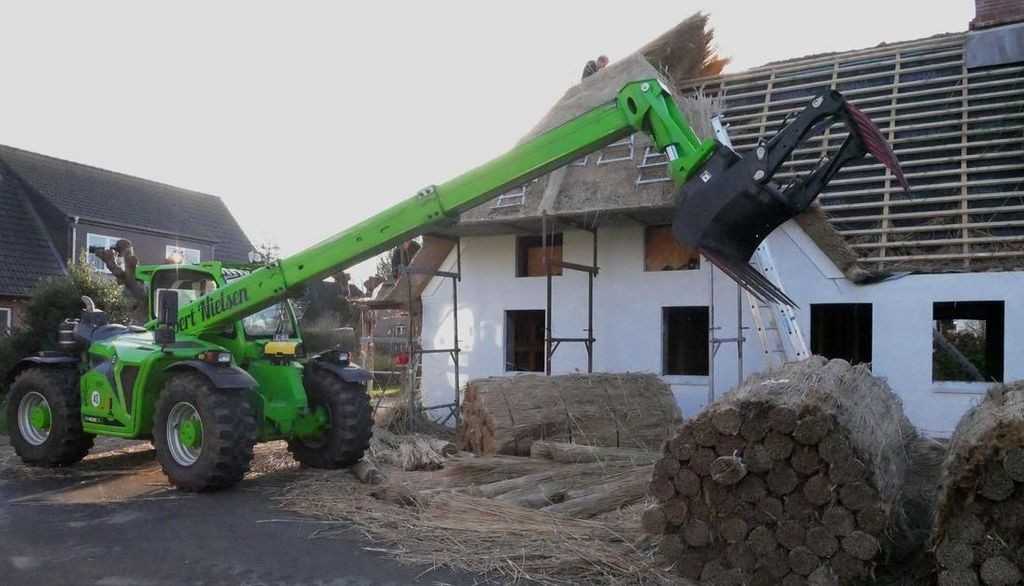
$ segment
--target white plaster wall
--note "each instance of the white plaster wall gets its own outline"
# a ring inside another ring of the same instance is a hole
[[[850,283],[796,226],[789,223],[768,239],[787,292],[800,306],[796,314],[809,343],[809,306],[813,303],[860,302],[873,304],[873,372],[884,377],[903,399],[910,419],[925,431],[935,435],[950,434],[961,414],[981,396],[985,384],[931,383],[931,351],[932,303],[938,301],[1005,300],[1005,380],[1024,379],[1024,337],[1014,325],[1024,322],[1024,273],[983,273],[910,276],[864,287]],[[696,271],[643,272],[643,226],[624,223],[599,229],[599,277],[595,280],[595,372],[662,372],[662,306],[709,305],[709,264]],[[513,235],[462,238],[463,277],[459,291],[459,311],[461,384],[472,378],[504,374],[504,311],[512,309],[545,309],[545,278],[515,278]],[[567,270],[564,275],[554,278],[554,334],[565,337],[583,337],[586,324],[586,274]],[[451,285],[448,279],[437,279],[424,291],[424,347],[450,347],[453,341]],[[423,367],[424,398],[427,406],[452,402],[455,372],[447,355],[426,355]],[[721,337],[735,337],[737,322],[736,284],[715,270],[715,321]],[[665,376],[685,416],[693,415],[708,403],[709,377]],[[736,344],[723,344],[714,359],[715,390],[718,397],[739,381]],[[586,370],[586,354],[581,344],[563,344],[554,356],[552,369],[556,374]],[[588,265],[591,259],[591,234],[572,230],[564,235],[564,260]],[[748,329],[743,361],[745,375],[764,368],[757,337]],[[445,263],[444,270],[454,270],[454,252]],[[751,325],[751,316],[744,304],[744,324]]]

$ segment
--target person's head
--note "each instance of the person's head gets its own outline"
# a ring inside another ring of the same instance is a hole
[[[601,55],[597,58],[596,62],[598,67],[602,68],[608,65],[609,61],[609,58],[605,55]]]

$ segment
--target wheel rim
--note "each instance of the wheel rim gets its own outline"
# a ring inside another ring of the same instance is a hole
[[[331,411],[329,405],[314,406],[314,416],[318,419],[323,421],[326,426],[321,433],[317,436],[305,438],[301,440],[308,448],[317,449],[324,447],[327,443],[327,435],[330,431],[331,417]]]
[[[49,404],[43,395],[34,391],[26,394],[20,401],[18,411],[18,420],[19,432],[26,442],[34,446],[39,446],[46,442],[50,434],[52,415]]]
[[[185,402],[179,402],[172,407],[167,418],[166,437],[169,453],[176,463],[183,466],[191,466],[198,460],[202,452],[203,438],[203,430],[202,421],[196,409],[192,404]]]

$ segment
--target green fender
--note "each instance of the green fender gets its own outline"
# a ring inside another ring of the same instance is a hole
[[[195,371],[205,376],[216,389],[231,389],[246,390],[256,388],[259,384],[248,372],[236,366],[215,366],[199,360],[186,360],[173,363],[165,368],[165,372]]]

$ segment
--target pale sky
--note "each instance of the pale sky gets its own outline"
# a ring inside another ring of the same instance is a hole
[[[280,2],[48,2],[0,2],[3,83],[0,90],[0,143],[221,196],[253,242],[275,241],[285,254],[299,250],[407,197],[423,186],[442,182],[503,152],[528,130],[578,77],[585,61],[605,52],[613,60],[627,55],[699,9],[710,13],[720,53],[733,59],[732,72],[776,60],[829,51],[841,51],[965,30],[974,14],[973,0],[746,1],[732,0],[605,2],[588,1]],[[359,283],[372,269],[371,261],[352,270]]]

